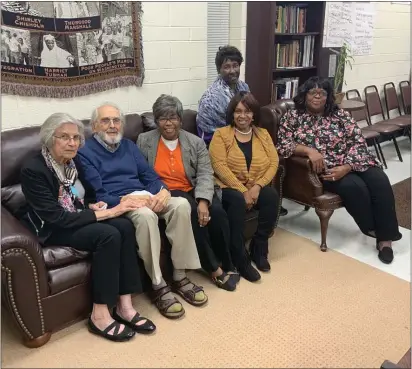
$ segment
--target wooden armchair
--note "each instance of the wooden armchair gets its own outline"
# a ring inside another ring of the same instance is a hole
[[[320,247],[321,251],[327,251],[327,246],[326,239],[329,220],[335,210],[343,206],[341,198],[337,195],[323,190],[323,185],[317,174],[313,169],[309,158],[305,157],[299,157],[294,155],[287,159],[279,158],[284,165],[285,172],[282,187],[282,196],[305,206],[305,211],[313,207],[320,220],[321,232],[321,243]],[[275,120],[274,132],[270,132],[276,145],[277,142],[277,133],[281,116],[286,113],[288,109],[294,109],[294,104],[292,100],[280,100],[273,104],[268,105],[262,108],[262,114],[274,114]]]

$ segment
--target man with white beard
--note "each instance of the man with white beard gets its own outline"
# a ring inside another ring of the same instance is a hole
[[[177,293],[187,302],[195,306],[203,306],[209,300],[203,289],[190,281],[186,275],[185,269],[201,269],[200,262],[191,225],[191,206],[184,197],[171,197],[170,193],[155,171],[148,163],[136,144],[129,140],[123,138],[124,116],[115,104],[105,103],[93,111],[91,122],[94,134],[77,153],[79,173],[94,193],[96,201],[105,203],[109,209],[128,199],[135,202],[138,208],[125,214],[135,225],[138,252],[144,263],[146,271],[153,282],[152,300],[161,314],[168,318],[173,319],[183,316],[185,311],[182,305],[174,296],[171,291]],[[162,276],[160,265],[161,240],[158,225],[158,218],[164,219],[166,223],[166,235],[172,247],[171,257],[174,268],[172,286],[168,285]]]

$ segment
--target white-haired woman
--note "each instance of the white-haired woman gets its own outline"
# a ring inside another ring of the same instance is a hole
[[[92,269],[93,310],[88,322],[88,329],[93,333],[113,341],[127,341],[137,333],[150,333],[156,329],[155,325],[149,320],[140,316],[133,307],[130,293],[140,293],[142,289],[139,270],[133,224],[127,219],[119,216],[135,208],[133,201],[126,201],[106,211],[106,203],[85,204],[85,190],[78,177],[77,170],[73,160],[79,147],[84,143],[84,128],[81,122],[64,113],[57,113],[50,116],[41,127],[40,134],[42,145],[42,151],[24,163],[21,173],[21,186],[27,202],[22,221],[36,234],[43,245],[61,245],[92,253]],[[112,316],[108,310],[115,306]]]

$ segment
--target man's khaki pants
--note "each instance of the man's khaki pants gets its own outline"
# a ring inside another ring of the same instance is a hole
[[[132,221],[135,227],[139,255],[144,262],[145,268],[151,279],[153,284],[157,285],[161,283],[162,277],[160,266],[160,260],[161,242],[158,224],[158,218],[164,219],[166,223],[166,235],[171,245],[171,256],[173,265],[175,269],[197,269],[201,268],[200,262],[192,230],[191,221],[191,208],[189,202],[185,199],[181,197],[172,197],[162,212],[154,213],[151,209],[144,207],[127,213],[127,217]]]

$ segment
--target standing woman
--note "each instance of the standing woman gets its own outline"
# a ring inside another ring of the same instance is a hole
[[[222,202],[229,218],[231,237],[231,251],[233,260],[241,275],[249,281],[256,281],[260,279],[260,273],[252,266],[246,251],[243,233],[246,212],[253,208],[259,211],[258,220],[258,228],[250,243],[250,256],[260,271],[270,271],[270,265],[268,259],[268,239],[275,226],[279,207],[279,197],[276,191],[271,185],[277,171],[279,160],[274,144],[267,130],[258,127],[260,118],[260,106],[251,93],[242,91],[236,94],[231,100],[228,106],[226,116],[227,126],[216,130],[213,136],[210,146],[210,155],[217,182],[222,189]]]
[[[278,149],[281,155],[287,158],[293,155],[308,157],[312,163],[313,169],[320,175],[325,190],[337,194],[342,198],[344,206],[364,234],[376,238],[376,245],[379,259],[384,263],[389,264],[393,259],[392,241],[398,241],[402,236],[399,231],[392,188],[388,178],[382,169],[382,165],[368,149],[360,128],[350,114],[339,108],[336,104],[332,85],[329,80],[318,77],[311,77],[299,89],[298,93],[294,99],[296,109],[290,110],[281,118],[278,134]]]
[[[82,123],[67,114],[55,112],[43,124],[40,131],[40,137],[43,145],[41,152],[25,162],[21,172],[21,185],[27,204],[23,212],[22,220],[32,232],[36,234],[42,245],[55,245],[68,246],[78,250],[92,252],[91,274],[93,299],[93,310],[88,322],[89,331],[112,341],[128,341],[137,333],[151,333],[157,328],[150,320],[139,316],[132,304],[131,294],[142,292],[133,225],[128,219],[119,216],[129,211],[136,209],[137,205],[133,200],[128,200],[111,209],[105,210],[107,204],[101,203],[84,205],[85,189],[78,177],[77,169],[73,160],[80,145],[84,144],[84,128]],[[113,316],[109,311],[114,307]]]

